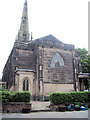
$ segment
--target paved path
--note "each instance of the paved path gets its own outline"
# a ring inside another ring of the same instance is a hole
[[[31,101],[32,105],[32,110],[49,110],[49,108],[50,102],[46,102],[36,101]]]
[[[4,113],[2,116],[4,117],[2,118],[88,118],[88,111],[75,111],[71,112],[38,112],[25,114],[19,113],[7,113],[9,114]]]

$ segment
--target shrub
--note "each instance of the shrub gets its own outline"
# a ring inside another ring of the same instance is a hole
[[[2,102],[30,102],[31,98],[31,94],[27,91],[21,92],[16,92],[12,93],[7,91],[2,91]]]
[[[19,92],[13,93],[11,97],[13,99],[10,101],[19,102],[30,102],[31,96],[31,94],[27,91],[23,91],[25,92]]]
[[[10,92],[6,91],[2,91],[2,102],[9,102],[10,94]]]
[[[72,103],[76,102],[89,103],[90,99],[90,92],[71,92],[69,93],[54,93],[50,94],[50,100],[51,104],[59,104]]]

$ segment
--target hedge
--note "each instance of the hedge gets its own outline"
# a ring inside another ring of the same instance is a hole
[[[27,91],[21,92],[16,92],[12,93],[8,91],[2,91],[2,102],[30,102],[31,98],[31,94]]]
[[[53,104],[57,105],[58,104],[72,103],[76,102],[89,103],[90,101],[90,92],[72,92],[68,93],[54,93],[50,94],[50,103]]]

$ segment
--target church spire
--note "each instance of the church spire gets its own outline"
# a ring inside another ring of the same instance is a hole
[[[18,36],[16,41],[19,42],[28,42],[29,40],[29,36],[28,23],[28,13],[27,4],[27,0],[25,0],[23,11],[23,14],[22,15],[20,28],[18,32]]]

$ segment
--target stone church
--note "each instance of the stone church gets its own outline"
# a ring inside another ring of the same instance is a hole
[[[78,84],[77,73],[80,73],[81,69],[80,57],[79,56],[76,52],[74,46],[75,45],[66,44],[62,42],[56,38],[52,35],[50,35],[34,40],[32,40],[32,36],[31,35],[31,40],[29,40],[28,20],[28,16],[27,1],[25,0],[21,22],[20,28],[16,39],[14,45],[10,54],[4,68],[3,73],[2,81],[7,83],[7,89],[11,91],[30,91],[33,97],[33,99],[42,100],[47,100],[51,92],[66,92],[77,91],[78,89]]]

